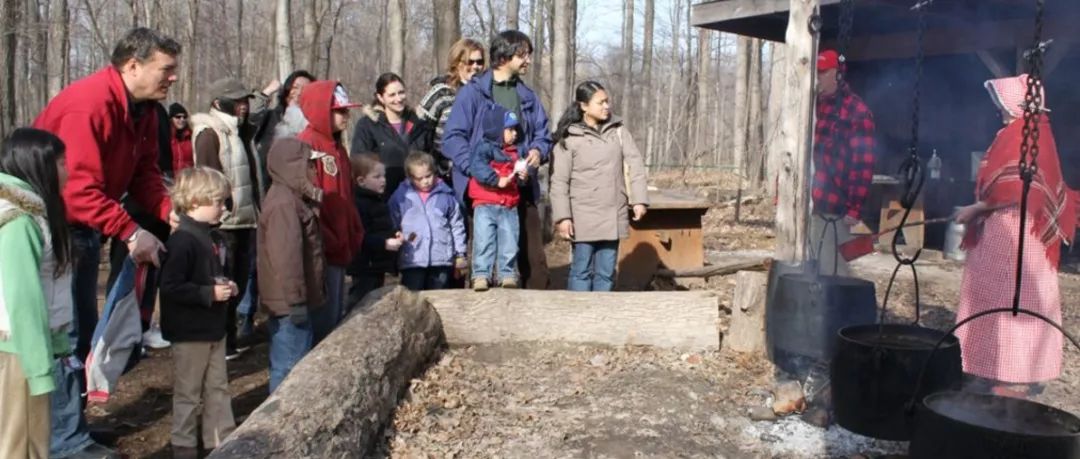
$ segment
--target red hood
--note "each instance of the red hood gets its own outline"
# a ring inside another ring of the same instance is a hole
[[[326,139],[333,140],[333,134],[331,109],[333,98],[333,92],[340,82],[332,80],[320,80],[306,86],[299,99],[299,105],[305,117],[309,123],[307,130],[312,130]]]

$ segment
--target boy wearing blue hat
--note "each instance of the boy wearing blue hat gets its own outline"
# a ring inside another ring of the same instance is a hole
[[[515,270],[518,249],[519,223],[517,208],[520,198],[518,181],[527,181],[529,176],[524,159],[519,156],[516,146],[519,122],[516,114],[496,105],[483,116],[483,141],[476,148],[469,166],[471,176],[467,190],[473,209],[473,239],[472,284],[475,291],[486,291],[493,282],[492,271],[496,272],[499,285],[504,288],[518,288],[518,279]]]

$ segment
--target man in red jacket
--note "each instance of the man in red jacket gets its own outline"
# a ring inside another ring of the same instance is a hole
[[[69,178],[62,192],[71,229],[73,247],[78,256],[73,275],[73,296],[76,312],[72,334],[77,337],[75,353],[79,360],[85,360],[97,321],[97,282],[101,235],[124,241],[132,258],[139,263],[159,264],[158,253],[165,247],[154,235],[138,226],[118,201],[126,192],[143,209],[165,221],[169,220],[171,205],[158,163],[158,120],[153,105],[167,97],[170,86],[177,80],[176,72],[181,46],[174,40],[148,28],[135,28],[128,32],[114,47],[110,65],[70,85],[53,98],[33,123],[34,127],[52,132],[63,140],[67,148],[65,160]],[[95,446],[85,431],[77,391],[73,400],[53,401],[51,453],[57,457],[77,457]]]

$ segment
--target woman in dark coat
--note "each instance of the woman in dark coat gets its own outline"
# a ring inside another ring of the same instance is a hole
[[[405,179],[404,160],[410,151],[421,151],[430,153],[433,149],[433,129],[430,123],[419,118],[413,109],[407,106],[405,87],[401,78],[393,73],[384,73],[376,81],[375,98],[370,106],[364,106],[364,116],[360,117],[354,132],[350,154],[376,153],[386,168],[386,191],[384,199]]]

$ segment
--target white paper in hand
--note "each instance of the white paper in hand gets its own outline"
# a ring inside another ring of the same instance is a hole
[[[527,161],[524,159],[518,159],[515,164],[514,167],[514,173],[516,173],[524,171],[527,169]]]

